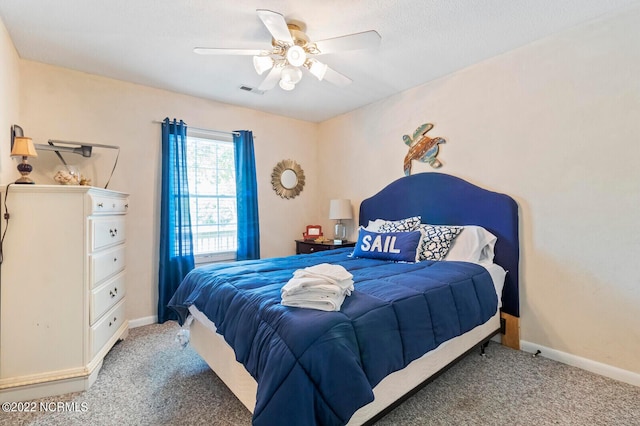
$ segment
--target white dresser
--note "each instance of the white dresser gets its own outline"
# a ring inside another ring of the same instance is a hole
[[[5,203],[6,187],[2,187],[1,211],[1,231],[6,233],[3,245],[3,259],[0,270],[0,401],[21,401],[88,389],[95,380],[105,355],[118,340],[126,337],[128,326],[125,310],[125,251],[126,231],[125,220],[128,207],[128,194],[90,187],[53,185],[10,185]],[[7,210],[9,214],[8,224],[3,218]]]

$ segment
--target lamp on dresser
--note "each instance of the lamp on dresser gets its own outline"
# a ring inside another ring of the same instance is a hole
[[[329,219],[337,220],[334,230],[334,243],[341,243],[346,240],[346,226],[340,221],[348,219],[352,219],[353,215],[352,214],[351,204],[349,199],[334,199],[330,201]]]
[[[22,158],[22,162],[18,164],[17,168],[21,175],[19,179],[14,182],[17,184],[32,184],[36,183],[28,176],[33,169],[33,168],[27,161],[27,157],[37,157],[37,153],[31,138],[20,136],[13,138],[13,143],[11,153],[12,157],[21,156]]]

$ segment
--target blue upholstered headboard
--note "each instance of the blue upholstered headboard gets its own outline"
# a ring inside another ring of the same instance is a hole
[[[519,318],[519,293],[518,282],[519,248],[518,225],[518,207],[515,201],[507,195],[485,190],[462,179],[446,174],[430,172],[412,175],[398,179],[373,196],[363,201],[360,207],[359,224],[366,226],[369,220],[382,219],[395,220],[420,214],[423,223],[448,225],[480,225],[497,236],[494,261],[508,271],[505,281],[502,300],[502,311]]]

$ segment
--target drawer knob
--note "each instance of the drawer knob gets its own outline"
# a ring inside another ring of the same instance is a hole
[[[124,205],[125,209],[128,209],[129,206],[128,203]]]
[[[118,258],[117,260],[117,257],[114,257],[113,261],[116,262],[117,262]]]
[[[113,228],[115,229],[109,229],[110,236],[113,237],[117,236],[118,230],[117,232],[117,228]]]
[[[101,203],[103,202],[99,203],[98,202],[97,207],[102,208],[103,207],[103,203]]]
[[[115,288],[109,292],[111,298],[112,298],[116,297],[117,293],[117,288]]]
[[[109,322],[109,327],[110,327],[114,324],[116,323],[117,319],[115,316],[113,319],[114,320]]]
[[[315,248],[313,247],[311,247],[309,251],[311,252],[315,251]]]

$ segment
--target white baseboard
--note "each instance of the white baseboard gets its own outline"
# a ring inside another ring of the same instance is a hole
[[[521,340],[520,343],[521,350],[534,354],[539,350],[541,354],[537,355],[547,358],[610,378],[616,380],[640,387],[640,374],[577,356],[546,347],[541,345]]]
[[[134,328],[143,326],[157,323],[157,316],[150,316],[148,317],[141,318],[130,320],[129,321],[129,328]]]

